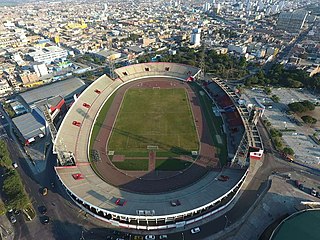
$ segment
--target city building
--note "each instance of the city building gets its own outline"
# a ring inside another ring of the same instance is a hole
[[[228,47],[228,51],[231,52],[232,52],[232,51],[237,53],[240,54],[245,54],[247,50],[247,46],[241,45],[229,44]]]
[[[34,70],[38,77],[40,77],[48,75],[48,69],[45,63],[37,63],[33,64],[33,66]]]
[[[39,78],[35,72],[25,71],[23,73],[19,74],[19,76],[21,80],[24,85],[27,84],[36,82],[40,79]]]
[[[68,51],[59,47],[55,46],[51,46],[41,49],[33,49],[33,51],[26,54],[31,58],[32,61],[39,62],[50,63],[57,59],[65,60],[66,59],[68,55]]]
[[[305,23],[307,15],[308,15],[307,11],[303,10],[295,10],[297,11],[289,12],[281,12],[278,19],[277,26],[278,29],[284,30],[290,33],[298,33],[303,27]]]
[[[30,112],[16,117],[12,119],[12,120],[14,124],[14,132],[16,133],[20,140],[23,144],[28,145],[33,142],[34,142],[38,139],[36,138],[41,138],[45,136],[46,134],[46,124],[41,112],[39,109],[35,109]]]
[[[0,95],[4,95],[11,91],[12,90],[8,82],[4,79],[0,79]]]
[[[198,46],[202,43],[200,43],[201,39],[201,29],[197,28],[195,29],[193,29],[190,40],[191,45]]]

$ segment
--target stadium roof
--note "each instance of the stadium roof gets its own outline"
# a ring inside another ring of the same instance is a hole
[[[297,240],[306,239],[311,240],[315,240],[319,239],[320,219],[320,212],[319,208],[314,210],[310,210],[296,213],[290,216],[281,223],[275,231],[270,239],[271,240],[280,240],[284,239]]]
[[[77,78],[73,78],[65,80],[55,82],[51,84],[50,84],[19,94],[29,106],[41,100],[51,98],[56,96],[60,96],[64,98],[67,98],[77,93],[80,93],[82,90],[86,88],[86,85],[81,79]]]

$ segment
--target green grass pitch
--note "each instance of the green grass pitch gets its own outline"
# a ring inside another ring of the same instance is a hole
[[[124,155],[128,157],[147,157],[148,153],[147,146],[158,146],[157,155],[172,157],[184,154],[190,154],[192,150],[199,151],[199,142],[186,90],[182,88],[172,89],[134,89],[128,89],[125,95],[115,122],[114,128],[108,143],[108,150],[114,151],[118,155]]]

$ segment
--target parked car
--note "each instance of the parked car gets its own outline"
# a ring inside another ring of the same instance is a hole
[[[313,196],[317,196],[317,191],[313,188],[312,187],[310,194]]]
[[[44,186],[41,190],[41,194],[44,196],[48,194],[48,189],[45,187]]]
[[[167,239],[169,237],[166,235],[160,235],[159,238],[159,239],[163,240],[161,239]]]
[[[15,210],[14,213],[16,215],[20,215],[21,211],[19,210]]]
[[[198,227],[191,229],[191,233],[194,234],[195,234],[200,232],[200,228]]]
[[[47,208],[43,205],[41,206],[39,206],[38,209],[41,215],[42,214],[43,215],[47,213]]]
[[[12,224],[13,224],[17,221],[15,217],[14,216],[14,210],[13,209],[9,209],[7,214],[8,214],[9,219]]]
[[[300,184],[299,187],[300,190],[304,190],[304,185],[302,184]]]
[[[18,164],[15,162],[13,162],[12,165],[14,168],[18,168]]]
[[[12,214],[9,218],[11,223],[14,224],[12,223],[16,223],[17,220],[16,219]]]
[[[220,181],[228,181],[229,180],[229,176],[223,175],[222,175],[217,179]]]
[[[155,240],[155,236],[153,235],[146,235],[145,238],[145,240]]]
[[[50,220],[51,219],[47,216],[43,216],[40,218],[40,222],[45,225],[48,224],[49,224]]]
[[[143,240],[143,237],[141,236],[137,236],[137,235],[133,237],[133,240]]]
[[[176,200],[171,200],[170,202],[171,206],[175,207],[176,206],[180,206],[181,204],[179,200],[178,199]]]
[[[115,203],[116,205],[120,206],[124,206],[125,205],[127,201],[125,200],[126,199],[118,198]]]

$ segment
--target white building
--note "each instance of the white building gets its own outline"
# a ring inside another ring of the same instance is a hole
[[[242,45],[238,45],[230,44],[228,46],[228,50],[229,52],[233,51],[240,54],[245,54],[247,50],[247,46]]]
[[[201,33],[201,29],[200,29],[196,28],[198,29],[193,29],[191,36],[190,43],[195,46],[199,46],[200,45]]]
[[[203,7],[203,11],[208,12],[209,11],[211,7],[210,3],[206,2]]]
[[[0,95],[4,95],[11,91],[12,89],[9,84],[5,79],[0,79]]]
[[[40,63],[42,64],[36,63],[38,64],[34,64],[33,67],[38,77],[40,77],[48,75],[48,69],[45,63]]]
[[[67,59],[65,58],[69,55],[68,54],[67,50],[65,50],[56,46],[51,46],[41,49],[37,49],[33,52],[31,52],[27,53],[28,56],[32,58],[33,61],[38,62],[50,63],[57,59]]]

